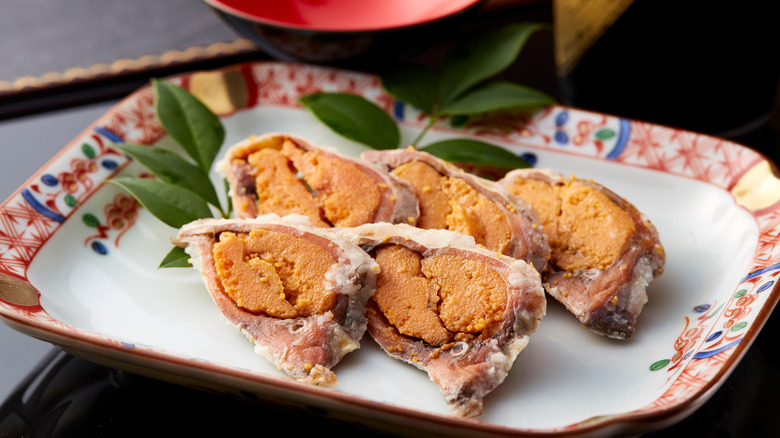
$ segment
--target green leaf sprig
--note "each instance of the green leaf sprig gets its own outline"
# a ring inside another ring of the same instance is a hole
[[[145,167],[156,178],[118,177],[107,180],[128,192],[157,219],[175,229],[197,219],[213,217],[215,209],[222,218],[229,218],[233,210],[228,195],[224,208],[209,176],[210,170],[225,138],[225,131],[218,117],[204,104],[186,90],[167,81],[152,79],[156,116],[165,130],[180,147],[184,154],[138,144],[118,144],[114,146]],[[463,43],[448,52],[441,72],[436,72],[425,66],[416,64],[404,64],[380,74],[381,85],[393,97],[417,108],[427,115],[428,123],[411,145],[416,147],[428,131],[443,117],[452,117],[454,121],[462,121],[473,115],[508,109],[532,109],[556,103],[554,99],[539,90],[510,82],[491,80],[514,62],[530,35],[547,26],[539,23],[521,23],[506,26]],[[339,134],[375,149],[394,149],[399,147],[401,138],[397,123],[382,109],[365,98],[345,93],[315,93],[300,97],[300,102],[325,124]],[[457,138],[433,143],[420,148],[449,161],[504,168],[529,167],[524,159],[500,147],[468,138]],[[174,246],[159,267],[190,266],[187,255],[181,248]],[[223,187],[227,196],[228,186],[226,181]]]
[[[315,93],[299,97],[300,103],[307,108],[322,122],[343,136],[376,149],[393,149],[398,147],[400,140],[400,133],[394,120],[382,109],[375,104],[359,96],[346,93]]]
[[[127,191],[154,216],[162,222],[174,228],[178,228],[197,219],[213,217],[215,209],[220,217],[228,218],[233,210],[228,197],[224,207],[208,174],[225,139],[225,130],[219,118],[197,98],[182,88],[167,81],[152,79],[156,116],[165,130],[181,148],[184,154],[145,145],[127,143],[113,145],[118,149],[145,167],[155,178],[133,177],[117,177],[107,180]],[[174,246],[159,267],[190,266],[187,255],[182,248]]]
[[[518,23],[506,26],[484,34],[456,46],[446,54],[441,71],[437,72],[424,65],[410,63],[402,64],[380,74],[381,85],[390,95],[422,111],[427,117],[427,124],[410,146],[418,147],[426,133],[445,116],[461,123],[470,116],[505,110],[535,109],[556,103],[555,99],[543,92],[530,87],[494,78],[513,64],[527,41],[534,32],[547,28],[544,23]],[[397,124],[385,111],[366,99],[345,93],[321,92],[300,97],[300,102],[320,120],[337,133],[375,149],[394,149],[400,146],[400,136]],[[449,160],[507,168],[530,166],[525,160],[497,146],[477,140],[463,138],[432,143],[420,149]]]

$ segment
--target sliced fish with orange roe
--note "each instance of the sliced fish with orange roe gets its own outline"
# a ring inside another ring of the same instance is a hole
[[[415,226],[426,229],[445,229],[472,236],[476,242],[497,253],[520,259],[532,264],[539,271],[543,270],[550,255],[550,249],[534,209],[524,201],[511,193],[497,183],[469,173],[451,163],[419,150],[411,147],[404,149],[376,151],[367,151],[361,154],[361,159],[379,166],[412,186],[418,199],[420,213]]]
[[[279,133],[271,133],[260,136],[252,136],[231,147],[217,165],[217,170],[229,181],[230,195],[238,218],[251,218],[265,214],[276,214],[280,216],[291,214],[300,214],[308,217],[312,224],[321,227],[344,226],[355,226],[365,223],[382,222],[415,224],[419,213],[418,202],[410,186],[406,183],[367,163],[345,156],[334,149],[316,145],[298,136]]]
[[[312,226],[304,216],[293,215],[280,218],[276,215],[266,215],[253,219],[201,219],[183,227],[175,240],[190,255],[193,266],[199,269],[212,299],[221,313],[254,343],[256,351],[294,379],[311,385],[329,387],[336,385],[338,380],[332,369],[345,355],[358,348],[367,325],[366,312],[367,302],[374,293],[378,264],[357,245],[322,228]]]
[[[498,182],[513,193],[524,199],[536,209],[551,247],[551,258],[542,274],[544,286],[548,293],[565,306],[586,327],[595,333],[617,339],[627,339],[633,334],[639,316],[648,299],[647,288],[664,270],[666,255],[657,230],[650,220],[631,203],[603,185],[574,177],[566,177],[548,169],[518,169],[510,172]]]
[[[341,235],[359,245],[371,254],[380,266],[376,291],[368,304],[368,332],[388,355],[425,371],[441,392],[452,413],[460,417],[476,417],[482,414],[484,398],[504,381],[519,353],[527,347],[531,333],[536,331],[546,311],[546,299],[538,271],[522,260],[498,254],[476,244],[472,237],[446,230],[427,230],[400,224],[367,224],[362,226],[337,230]]]

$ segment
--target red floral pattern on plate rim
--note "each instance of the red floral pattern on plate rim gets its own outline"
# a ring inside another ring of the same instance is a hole
[[[547,150],[603,159],[699,180],[729,191],[742,175],[765,158],[745,147],[713,137],[561,106],[552,106],[532,116],[514,115],[499,123],[478,120],[463,128],[463,132],[528,150]],[[145,86],[122,101],[67,147],[26,186],[21,188],[0,207],[0,274],[26,282],[26,270],[42,246],[78,208],[80,202],[94,194],[101,186],[101,182],[117,172],[127,161],[105,144],[115,141],[150,144],[162,138],[165,132],[154,117],[152,90]],[[666,411],[685,410],[687,404],[706,392],[735,365],[750,342],[733,342],[742,336],[728,338],[735,347],[715,351],[695,360],[692,356],[703,349],[706,340],[716,329],[733,327],[736,317],[745,325],[763,323],[777,300],[774,285],[780,272],[779,260],[780,209],[775,206],[751,212],[759,227],[758,246],[735,296],[709,314],[694,321],[689,320],[675,347],[680,349],[673,359],[668,390],[655,401],[639,411],[600,422],[585,422],[568,426],[562,430],[583,432],[616,421],[640,421],[644,417]],[[419,115],[385,93],[375,76],[321,67],[273,62],[253,62],[230,67],[242,71],[248,90],[248,107],[261,106],[299,107],[297,97],[311,92],[334,91],[354,93],[373,101],[407,125],[423,125]],[[39,306],[23,306],[0,299],[0,313],[44,330],[51,326],[67,331],[72,329],[53,319]],[[58,174],[74,185],[62,199],[38,180],[44,176]],[[83,158],[85,149],[98,149],[105,155],[116,155],[118,162],[100,169]],[[34,204],[44,198],[59,217],[44,214]],[[191,73],[168,78],[186,87]],[[116,345],[116,341],[96,336],[96,343]],[[74,162],[84,169],[74,178]],[[744,336],[755,337],[757,329],[745,331]],[[451,129],[443,123],[437,129]]]

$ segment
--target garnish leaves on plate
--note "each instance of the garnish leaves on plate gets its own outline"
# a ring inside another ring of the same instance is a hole
[[[134,197],[153,215],[164,223],[174,228],[179,228],[184,225],[195,220],[212,216],[211,210],[202,197],[188,189],[158,179],[129,177],[119,177],[108,180],[124,189]]]
[[[511,82],[498,81],[479,86],[441,109],[440,113],[446,115],[470,115],[510,109],[532,109],[554,104],[555,100],[547,94],[536,89]]]
[[[204,172],[208,173],[214,160],[222,145],[225,134],[224,128],[217,116],[197,98],[184,89],[166,81],[153,79],[152,83],[155,96],[155,107],[156,115],[163,127],[198,165]]]
[[[189,267],[193,266],[189,263],[190,255],[186,253],[185,249],[181,247],[174,246],[159,265],[160,268],[183,267]]]
[[[419,109],[427,114],[434,114],[438,100],[439,80],[437,74],[432,70],[426,66],[408,63],[402,64],[391,70],[385,71],[380,77],[383,88],[391,95],[397,99],[407,103]]]
[[[300,103],[309,109],[320,120],[326,125],[343,136],[369,146],[375,149],[394,149],[398,147],[400,140],[399,128],[386,112],[373,103],[361,97],[346,93],[322,92],[307,95],[300,98]]]
[[[506,26],[464,42],[447,53],[442,70],[438,73],[425,65],[401,64],[379,75],[383,89],[393,97],[419,109],[429,118],[426,125],[410,146],[418,147],[426,133],[442,118],[449,117],[453,127],[466,126],[469,116],[511,109],[533,109],[555,103],[554,99],[539,90],[506,81],[490,81],[514,62],[531,34],[548,26],[538,23],[520,23]],[[224,208],[209,176],[211,168],[225,138],[225,130],[219,118],[202,102],[185,89],[166,81],[153,79],[151,83],[154,92],[156,116],[165,130],[178,144],[187,156],[166,150],[131,144],[117,145],[118,149],[147,168],[156,178],[125,177],[109,180],[131,194],[158,219],[175,228],[200,218],[213,217],[213,209],[218,210],[222,217],[230,217],[232,210],[229,197]],[[398,124],[386,111],[367,99],[353,94],[336,92],[319,92],[300,97],[299,102],[336,133],[374,149],[397,149],[400,145],[401,137]],[[506,168],[530,166],[524,159],[498,146],[472,139],[451,139],[430,144],[421,149],[448,161]],[[159,266],[189,266],[188,257],[175,247]]]
[[[515,154],[503,148],[482,141],[463,138],[456,138],[454,139],[444,140],[433,143],[419,149],[445,160],[456,163],[468,163],[485,166],[492,166],[502,168],[526,168],[531,166],[526,160]]]
[[[547,27],[539,23],[518,23],[505,26],[466,41],[447,53],[441,75],[441,98],[442,106],[446,107],[470,88],[494,76],[508,68],[515,60],[529,38],[533,33]]]
[[[428,116],[427,124],[410,146],[419,147],[426,133],[443,117],[452,117],[452,127],[461,127],[467,124],[468,116],[504,110],[535,109],[556,103],[553,98],[540,90],[506,81],[491,81],[491,79],[512,65],[530,36],[536,31],[547,28],[546,24],[530,22],[508,25],[457,45],[447,53],[442,70],[438,73],[424,64],[402,63],[379,74],[382,87],[394,98],[416,108]],[[396,123],[390,115],[362,97],[323,93],[315,93],[300,98],[300,102],[337,133],[375,149],[393,149],[399,146],[396,134],[387,134]],[[468,142],[447,142],[429,150],[444,154],[444,147],[452,148],[448,155],[456,154],[468,162],[476,164],[488,158],[480,158],[478,150],[488,151],[484,142],[479,148]],[[507,162],[529,166],[521,157]],[[383,142],[376,139],[380,135],[385,135]]]
[[[116,144],[115,147],[148,169],[155,178],[139,177],[117,177],[107,180],[130,194],[157,219],[176,229],[197,219],[214,217],[214,209],[218,210],[221,217],[226,218],[232,213],[229,198],[226,207],[222,207],[217,191],[209,176],[209,172],[225,138],[225,131],[219,117],[188,91],[167,81],[152,79],[156,115],[162,126],[183,150],[183,155],[169,150],[137,144]],[[160,267],[191,266],[185,253],[175,246],[161,262]]]
[[[147,168],[154,175],[164,181],[190,190],[204,198],[209,203],[219,208],[220,202],[215,189],[209,177],[202,169],[175,153],[164,149],[142,145],[130,144],[118,144],[114,146]]]

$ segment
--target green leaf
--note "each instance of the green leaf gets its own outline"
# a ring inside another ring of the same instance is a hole
[[[414,64],[403,64],[380,74],[380,78],[382,85],[387,92],[398,100],[405,102],[421,110],[427,114],[433,114],[438,98],[438,77],[434,71],[425,66]]]
[[[400,142],[400,133],[394,120],[383,110],[375,104],[361,97],[352,94],[342,93],[323,92],[306,95],[300,98],[301,104],[308,108],[316,117],[338,134],[375,149],[396,149]]]
[[[201,218],[212,217],[211,211],[207,203],[199,196],[191,191],[160,180],[147,178],[122,177],[106,180],[121,187],[135,197],[137,201],[153,215],[164,223],[174,228],[179,228],[188,223]]]
[[[468,123],[470,119],[468,115],[455,115],[449,119],[449,125],[454,128],[461,128],[465,127]]]
[[[189,261],[190,257],[182,247],[174,246],[161,262],[158,268],[186,267],[193,267]]]
[[[526,168],[531,166],[527,161],[503,148],[484,142],[476,140],[461,138],[436,142],[420,149],[440,158],[451,162],[493,166],[503,168]]]
[[[204,172],[208,173],[212,164],[224,141],[225,131],[218,117],[198,99],[186,90],[167,81],[153,79],[152,82],[155,95],[155,108],[157,117],[164,128],[182,147]]]
[[[473,86],[501,72],[510,66],[514,61],[530,36],[537,31],[548,27],[541,23],[520,23],[506,26],[471,39],[449,51],[445,59],[442,74],[442,104],[447,105]]]
[[[131,144],[115,144],[114,146],[148,169],[151,173],[164,181],[189,190],[199,195],[213,205],[220,207],[219,199],[212,183],[207,174],[197,166],[191,163],[173,152],[163,149],[143,145]]]
[[[555,100],[544,92],[525,86],[509,82],[498,81],[479,86],[439,109],[441,114],[452,115],[466,115],[484,113],[501,110],[514,109],[535,108],[555,104]]]

